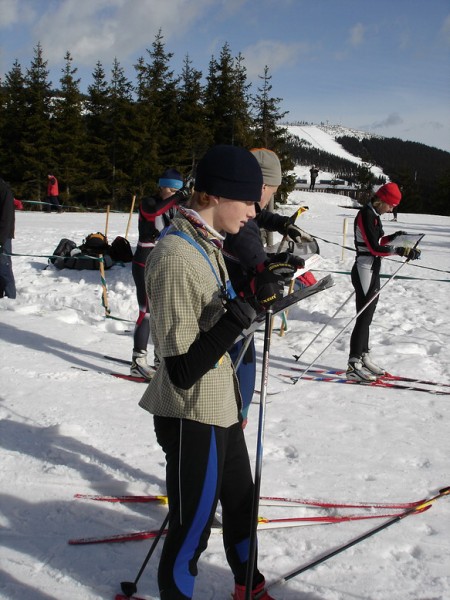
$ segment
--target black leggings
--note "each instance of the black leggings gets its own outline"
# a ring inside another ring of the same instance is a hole
[[[369,331],[379,298],[378,295],[359,316],[356,320],[350,339],[350,352],[349,357],[360,357],[365,353],[369,351]],[[370,282],[363,287],[356,261],[352,269],[351,276],[352,283],[355,290],[356,300],[356,310],[358,313],[380,288],[380,265],[378,260],[372,267]]]
[[[223,539],[227,559],[237,584],[245,585],[251,523],[252,502],[254,489],[249,459],[243,431],[240,423],[224,428],[188,420],[154,416],[154,423],[157,440],[166,454],[166,481],[169,504],[169,528],[164,544],[158,571],[158,582],[161,600],[187,600],[192,598],[199,557],[206,548],[218,501],[222,505]],[[254,586],[264,579],[255,567]]]
[[[149,312],[149,305],[146,291],[145,276],[145,266],[133,261],[132,266],[132,273],[136,288],[136,292],[139,308],[139,315],[135,325],[134,334],[134,349],[137,350],[146,351],[150,335]]]

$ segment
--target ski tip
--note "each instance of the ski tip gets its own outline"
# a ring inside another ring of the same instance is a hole
[[[442,488],[439,492],[439,494],[440,496],[445,495],[449,495],[450,493],[450,486],[446,486],[448,487]]]

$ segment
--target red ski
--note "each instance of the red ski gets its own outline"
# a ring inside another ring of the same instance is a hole
[[[258,522],[258,530],[292,527],[331,524],[353,521],[377,519],[398,517],[404,513],[393,513],[372,515],[341,515],[285,518],[269,519],[263,517],[259,517]],[[159,530],[149,530],[136,532],[116,534],[111,536],[99,537],[75,538],[68,541],[69,545],[85,545],[107,543],[121,543],[131,541],[137,541],[154,538],[159,534]],[[212,533],[222,533],[221,527],[212,527]],[[167,534],[167,530],[163,530],[163,535]],[[422,510],[416,510],[418,514]]]
[[[260,501],[260,506],[274,506],[324,508],[357,509],[409,509],[421,504],[423,500],[412,501],[408,502],[353,502],[329,501],[323,500],[268,496],[261,496]],[[138,495],[108,496],[84,494],[75,494],[74,498],[104,502],[117,503],[148,503],[157,502],[167,504],[167,496],[161,495]]]

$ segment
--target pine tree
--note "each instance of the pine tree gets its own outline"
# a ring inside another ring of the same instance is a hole
[[[219,61],[211,57],[205,92],[205,105],[207,122],[215,144],[232,144],[244,146],[251,144],[250,126],[251,128],[250,105],[248,94],[249,87],[246,81],[246,72],[241,54],[235,61],[232,56],[229,45],[225,43],[221,50]]]
[[[178,94],[178,127],[174,134],[173,143],[177,151],[177,162],[185,175],[194,172],[198,161],[212,143],[212,138],[205,122],[205,108],[203,102],[203,89],[201,83],[202,73],[194,69],[188,55],[186,55],[183,65],[180,88]]]
[[[23,125],[26,119],[26,102],[25,79],[21,66],[16,59],[11,70],[5,75],[5,84],[0,86],[2,96],[0,104],[0,160],[2,167],[2,177],[10,181],[17,195],[21,194],[24,175],[24,166],[23,157],[24,153],[23,136]]]
[[[262,81],[262,85],[257,88],[258,93],[256,95],[253,102],[254,112],[254,146],[268,148],[276,153],[280,160],[283,174],[283,180],[280,186],[275,200],[282,203],[286,201],[288,194],[295,188],[295,176],[286,174],[295,166],[289,146],[288,137],[288,130],[280,125],[280,123],[288,113],[280,111],[281,98],[271,97],[272,86],[271,81],[272,77],[269,74],[269,68],[266,64],[263,75],[259,77]]]
[[[85,102],[87,140],[85,152],[85,168],[87,189],[84,194],[87,203],[91,203],[94,199],[101,200],[111,199],[113,189],[108,184],[111,180],[111,162],[109,156],[110,125],[108,119],[110,103],[108,84],[102,64],[98,61],[92,75],[93,83],[88,86]]]
[[[177,86],[178,82],[169,66],[173,54],[166,51],[161,30],[159,30],[152,45],[152,49],[147,49],[149,63],[140,58],[135,66],[138,81],[137,92],[138,99],[136,106],[135,114],[139,123],[142,142],[140,154],[134,165],[134,181],[138,188],[140,195],[155,191],[158,179],[163,169],[177,166],[178,154],[177,149],[173,143],[173,138],[176,134],[179,123],[177,109]]]
[[[109,90],[109,121],[111,134],[109,140],[110,149],[112,202],[113,207],[118,207],[124,202],[128,203],[133,192],[133,183],[132,172],[134,167],[133,163],[138,153],[136,145],[131,142],[137,137],[135,131],[138,124],[133,121],[134,111],[132,97],[132,85],[125,75],[124,71],[117,59],[114,59]]]
[[[61,88],[55,96],[53,104],[52,134],[53,148],[55,156],[53,172],[58,178],[60,195],[62,201],[70,206],[72,192],[76,194],[86,190],[87,185],[85,180],[83,155],[86,144],[86,134],[82,116],[83,104],[83,97],[79,89],[80,79],[76,79],[77,68],[72,66],[73,59],[68,51],[64,58],[65,64],[62,70],[62,76],[60,80]]]
[[[55,163],[55,156],[52,139],[50,118],[54,96],[51,89],[51,83],[48,79],[49,72],[47,68],[48,62],[44,60],[42,47],[39,42],[34,50],[34,56],[25,78],[26,106],[26,113],[23,125],[23,153],[22,157],[24,168],[23,174],[25,186],[23,192],[40,201],[47,185],[47,174],[52,170]]]

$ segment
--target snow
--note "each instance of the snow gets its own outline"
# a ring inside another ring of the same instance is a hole
[[[123,580],[133,581],[150,547],[151,541],[89,546],[68,546],[68,539],[159,528],[167,511],[161,504],[107,504],[73,498],[75,494],[164,494],[164,456],[155,439],[151,416],[137,406],[145,386],[113,378],[108,373],[127,369],[103,358],[105,354],[130,359],[137,304],[130,265],[116,266],[105,272],[112,318],[105,319],[99,273],[92,271],[57,270],[46,261],[63,236],[79,244],[88,233],[105,230],[105,213],[47,214],[17,211],[14,269],[18,291],[17,300],[0,299],[0,466],[1,600],[105,600],[113,598]],[[280,212],[291,214],[299,203],[310,207],[297,221],[302,228],[319,238],[322,263],[314,272],[318,279],[332,272],[336,285],[289,310],[287,333],[280,338],[277,317],[271,344],[261,494],[327,500],[380,502],[410,501],[431,497],[448,484],[450,396],[311,381],[292,382],[280,374],[299,375],[291,367],[345,368],[354,307],[349,272],[355,255],[341,246],[352,246],[351,231],[355,211],[346,196],[295,190]],[[306,573],[270,590],[276,600],[445,600],[450,598],[450,499],[442,498],[423,514],[411,516]],[[373,357],[395,374],[450,383],[449,340],[450,217],[399,213],[398,224],[383,216],[386,234],[399,229],[424,234],[421,261],[406,264],[382,292],[371,330]],[[375,520],[259,532],[259,565],[269,582],[387,521]],[[214,535],[200,561],[194,598],[200,600],[229,598],[233,585],[220,537]],[[156,571],[159,547],[138,584],[139,593],[157,598]],[[245,432],[253,465],[255,461],[259,406],[256,394]],[[265,517],[322,515],[331,512],[308,508],[265,508],[259,511]],[[129,215],[111,212],[108,223],[108,238],[125,234]],[[383,272],[390,275],[402,264],[398,257],[383,260]],[[132,219],[129,238],[133,248],[137,240],[137,216]],[[316,142],[331,152],[331,141],[316,133]],[[263,332],[256,335],[260,374]],[[303,352],[321,329],[322,333],[296,363],[292,356]]]

